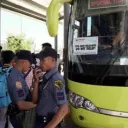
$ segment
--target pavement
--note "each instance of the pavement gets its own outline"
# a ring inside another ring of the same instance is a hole
[[[72,121],[70,116],[69,116],[65,118],[64,123],[62,128],[81,128],[77,126],[72,122]]]
[[[76,128],[76,127],[73,123],[71,119],[66,119],[65,122],[64,128]]]

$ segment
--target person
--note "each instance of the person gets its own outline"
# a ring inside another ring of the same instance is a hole
[[[2,50],[2,46],[0,46],[0,67],[2,67],[3,66],[1,54]]]
[[[105,50],[113,48],[112,47],[110,40],[109,41],[108,37],[104,37],[102,38],[100,37],[107,35],[105,36],[109,35],[107,34],[111,32],[108,31],[108,27],[104,24],[100,29],[100,26],[98,24],[94,24],[92,27],[92,32],[91,30],[92,36],[99,36],[98,41],[99,50],[100,49],[104,49]],[[107,31],[104,31],[104,29],[102,28],[107,28],[105,29]]]
[[[30,65],[29,69],[25,72],[24,71],[25,76],[25,80],[28,87],[30,89],[32,85],[33,77],[33,67],[34,69],[33,64],[33,55],[30,55],[31,57],[30,61],[29,59]]]
[[[34,53],[32,53],[33,63],[32,61],[32,66],[34,69],[37,64],[36,58],[36,54]]]
[[[61,76],[56,67],[57,56],[57,52],[53,49],[49,47],[39,53],[40,63],[40,65],[46,73],[43,78],[43,81],[39,87],[39,79],[38,74],[39,70],[37,68],[34,72],[34,76],[33,91],[33,102],[36,103],[37,103],[37,107],[36,112],[37,113],[36,120],[36,128],[52,128],[59,127],[59,124],[63,119],[68,112],[69,111],[67,103],[67,99],[65,89],[65,85],[63,77]]]
[[[2,52],[2,46],[0,46],[0,56]]]
[[[3,65],[4,63],[3,68],[7,68],[11,66],[14,66],[15,64],[15,56],[14,52],[13,52],[10,50],[5,50],[4,52],[3,50],[1,54]]]
[[[26,72],[24,72],[25,76],[24,75],[26,83],[29,89],[30,89],[32,85],[33,73],[33,69],[32,65],[34,60],[33,58],[33,54],[30,53],[29,57],[30,56],[29,60],[30,66]]]
[[[60,58],[60,54],[57,54],[57,61],[56,66],[58,69],[60,73],[61,71],[61,62],[62,62]],[[46,42],[47,43],[43,43],[42,46],[42,50],[43,50],[48,47],[52,48],[52,45],[50,43]]]
[[[28,87],[30,89],[32,85],[33,77],[33,67],[31,65],[28,70],[25,72],[24,71],[25,75],[25,80]]]
[[[56,67],[61,74],[61,68],[62,60],[60,58],[60,54],[57,54],[57,62]]]
[[[52,47],[52,45],[50,43],[46,42],[47,43],[43,43],[42,46],[42,50],[47,47],[53,48]]]
[[[1,55],[3,62],[4,66],[3,64],[3,71],[7,70],[8,68],[14,66],[15,62],[14,63],[15,55],[12,51],[8,50],[4,51],[2,51]],[[8,118],[6,112],[7,114],[7,110],[8,106],[0,108],[0,124],[1,128],[7,128],[5,127],[10,128],[12,128],[12,126],[9,120],[6,119]]]
[[[40,65],[40,61],[38,57],[37,58],[38,55],[33,53],[34,62],[36,66],[39,66]],[[50,43],[46,42],[47,43],[43,43],[42,46],[42,50],[43,50],[47,47],[53,48],[52,47],[52,45]]]
[[[115,46],[120,43],[120,41],[124,39],[124,32],[118,32],[116,36],[114,37],[113,41],[112,45],[113,43],[113,46]]]
[[[8,89],[12,103],[9,108],[9,112],[10,120],[14,128],[20,128],[21,120],[19,120],[20,116],[22,117],[22,115],[21,111],[28,110],[32,108],[36,107],[36,104],[32,103],[31,101],[32,101],[29,89],[27,85],[26,84],[24,77],[24,72],[26,72],[29,68],[31,64],[32,59],[31,52],[26,50],[20,50],[20,51],[16,53],[15,66],[12,70],[8,77],[7,83],[8,87]]]

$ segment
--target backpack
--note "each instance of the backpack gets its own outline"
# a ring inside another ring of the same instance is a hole
[[[7,78],[12,68],[13,67],[10,67],[5,70],[4,71],[2,67],[0,67],[0,108],[5,107],[7,107],[11,102],[11,100],[8,92],[7,83]]]

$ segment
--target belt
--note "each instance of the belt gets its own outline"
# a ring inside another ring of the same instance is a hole
[[[50,114],[47,116],[42,116],[36,115],[36,120],[45,126],[52,120],[55,114]],[[60,126],[61,126],[61,122],[57,125]]]
[[[48,122],[51,121],[55,114],[54,113],[50,113],[52,114],[47,114],[49,115],[45,116],[36,115],[37,119],[38,119],[44,122]]]
[[[38,116],[37,114],[36,118],[36,122],[40,122],[39,123],[44,125],[42,126],[45,126],[53,119],[48,117],[49,116]]]

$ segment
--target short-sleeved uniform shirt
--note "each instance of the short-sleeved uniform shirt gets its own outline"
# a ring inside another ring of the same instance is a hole
[[[26,100],[27,96],[28,96],[29,90],[27,86],[24,78],[24,74],[16,69],[17,68],[13,68],[8,77],[7,82],[8,89],[10,96],[11,99],[13,104],[16,104],[17,101]]]
[[[46,116],[50,113],[56,113],[58,109],[59,105],[65,104],[67,103],[67,99],[65,89],[65,85],[63,77],[60,75],[57,69],[54,69],[50,71],[45,74],[44,77],[42,84],[40,85],[39,94],[39,100],[37,105],[37,109],[36,111],[37,115],[42,116]]]

